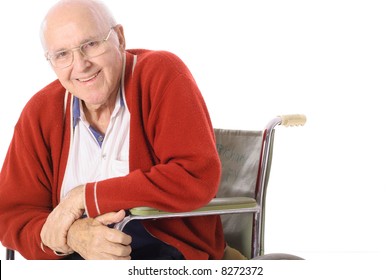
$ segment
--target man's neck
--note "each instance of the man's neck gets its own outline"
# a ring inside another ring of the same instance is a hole
[[[83,109],[86,120],[89,122],[92,127],[98,131],[103,134],[105,134],[107,129],[110,122],[111,115],[114,110],[116,101],[116,94],[111,96],[110,98],[105,104],[96,106],[86,104],[85,102],[82,102]]]

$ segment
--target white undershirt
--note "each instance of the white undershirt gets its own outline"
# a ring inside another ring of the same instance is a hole
[[[121,107],[121,91],[117,95],[115,107],[113,112],[103,141],[101,147],[90,129],[90,125],[87,121],[84,114],[82,105],[80,99],[80,117],[78,122],[74,129],[70,144],[69,155],[62,185],[61,199],[71,190],[77,186],[110,178],[123,176],[129,174],[129,144],[130,122],[130,114],[125,104]]]

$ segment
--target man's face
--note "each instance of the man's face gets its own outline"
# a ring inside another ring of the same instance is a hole
[[[115,96],[119,88],[122,71],[123,55],[123,49],[120,45],[119,39],[122,34],[122,30],[118,28],[114,28],[111,32],[111,34],[107,41],[103,43],[105,50],[103,54],[92,58],[88,58],[82,54],[78,49],[73,52],[74,59],[72,64],[64,69],[53,67],[53,69],[62,84],[68,91],[84,101],[87,106],[98,107],[107,103],[110,97]],[[98,19],[92,15],[84,14],[70,16],[66,14],[62,17],[56,19],[58,20],[48,22],[46,30],[44,34],[46,49],[49,54],[53,54],[59,51],[71,49],[79,46],[84,43],[91,41],[99,41],[105,39],[110,31],[110,27],[105,24],[99,23]]]

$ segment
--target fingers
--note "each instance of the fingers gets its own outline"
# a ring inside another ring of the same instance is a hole
[[[132,240],[130,236],[116,229],[107,227],[104,223],[111,223],[119,218],[122,218],[124,213],[118,213],[120,212],[110,213],[99,217],[99,222],[97,219],[87,218],[79,220],[74,223],[69,231],[68,238],[68,244],[85,259],[130,259],[131,247],[130,245]]]
[[[112,229],[108,228],[109,232],[105,235],[106,240],[110,242],[115,243],[126,245],[130,245],[132,241],[132,240],[131,236],[124,233],[116,229]]]
[[[131,256],[130,255],[122,256],[115,255],[107,253],[100,253],[96,254],[90,258],[86,258],[84,259],[95,260],[131,260]]]
[[[132,251],[132,249],[130,245],[122,245],[124,244],[110,242],[106,242],[102,248],[101,247],[101,252],[113,256],[111,257],[122,258],[129,258]]]
[[[110,255],[116,259],[129,259],[132,251],[131,244],[132,240],[131,236],[124,233],[116,229],[106,228],[110,232],[109,233],[105,235],[106,241],[107,241],[106,245],[107,245],[104,249],[105,252]]]
[[[95,220],[105,225],[114,224],[112,223],[117,223],[123,220],[125,216],[125,211],[123,210],[121,210],[117,212],[112,212],[101,215],[97,217],[96,218]]]
[[[84,194],[84,186],[80,186],[75,188],[67,194],[65,198],[58,204],[48,216],[41,230],[40,235],[42,243],[53,250],[64,253],[68,253],[72,252],[71,248],[67,244],[67,235],[69,230],[71,226],[75,221],[81,217],[84,211],[84,204],[83,200]],[[117,218],[119,218],[123,214],[118,214]]]
[[[40,235],[42,243],[48,247],[55,251],[66,253],[72,252],[70,248],[66,243],[67,239],[67,234],[70,227],[73,223],[78,217],[73,215],[63,204],[59,204],[48,216],[41,230]]]

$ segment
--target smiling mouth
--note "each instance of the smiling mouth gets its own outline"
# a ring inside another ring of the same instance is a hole
[[[98,72],[92,76],[87,78],[79,78],[78,81],[83,82],[87,82],[92,80],[98,76],[100,72],[100,71]]]

